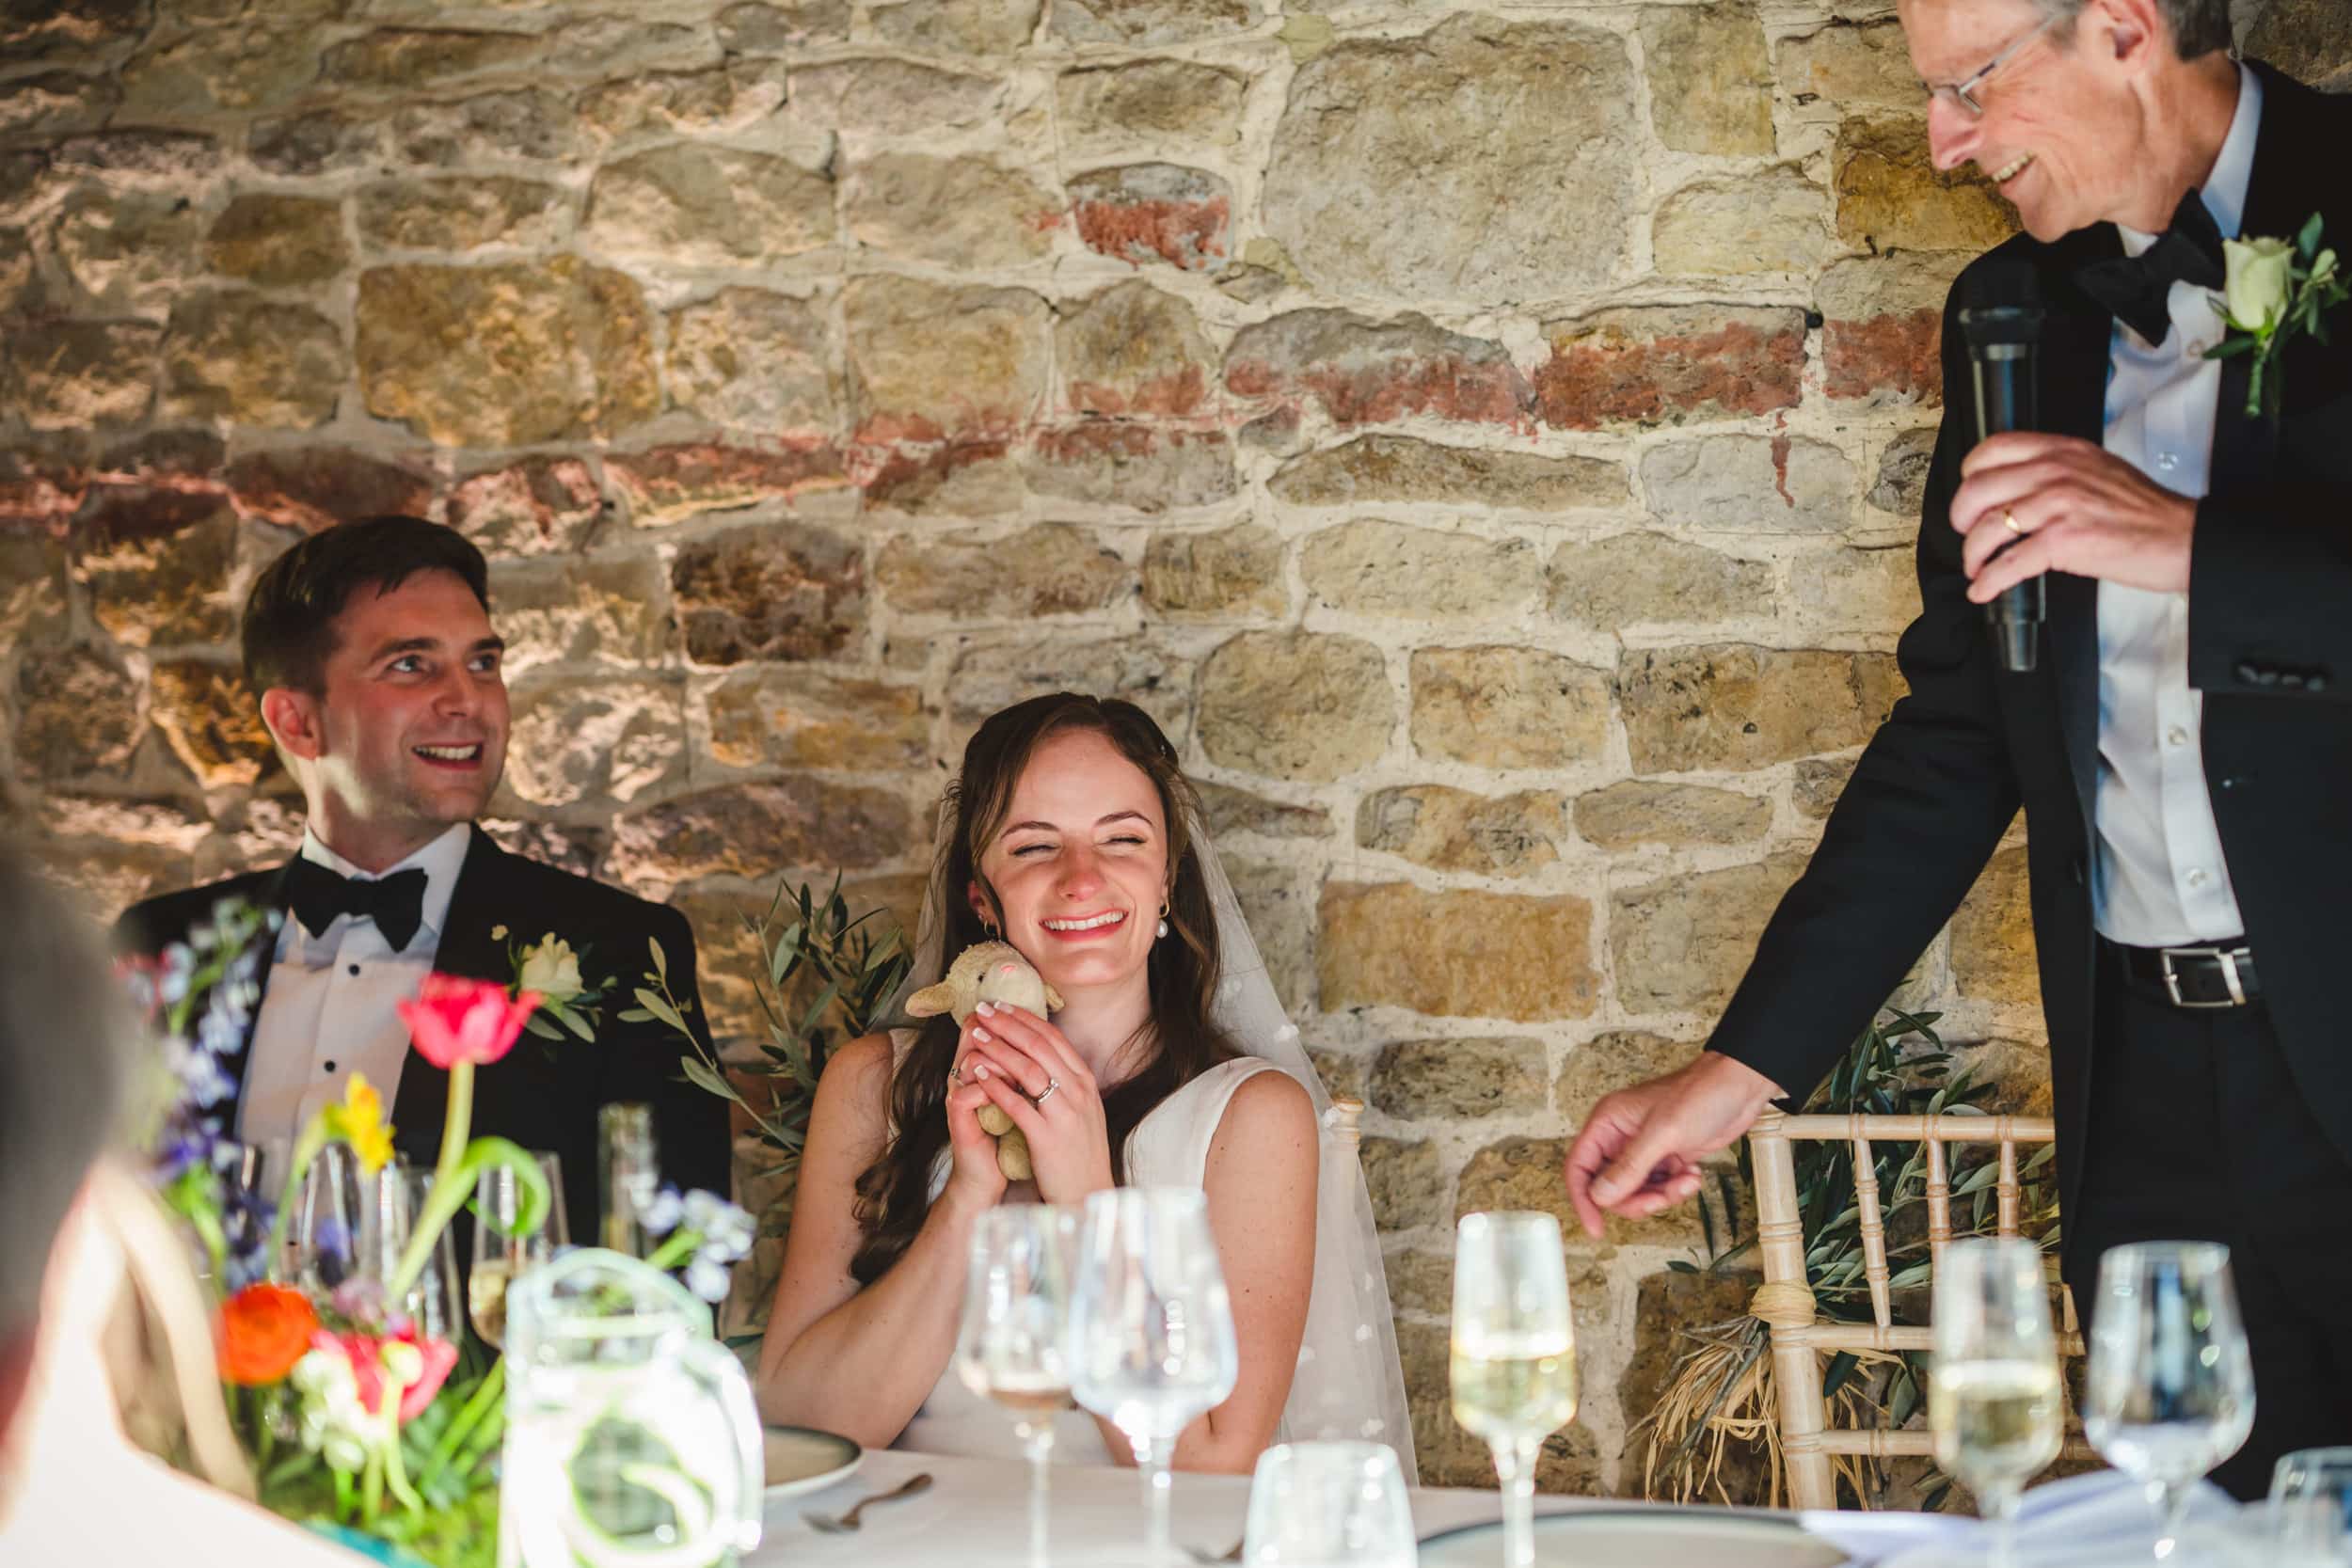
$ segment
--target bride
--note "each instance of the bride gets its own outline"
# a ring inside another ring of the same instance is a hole
[[[953,955],[984,939],[1010,942],[1064,999],[1051,1021],[1008,1006],[864,1037],[838,1050],[823,1071],[811,1115],[787,1248],[758,1365],[758,1392],[765,1418],[935,1453],[1004,1453],[1010,1418],[962,1386],[951,1366],[975,1217],[1000,1202],[1075,1203],[1117,1184],[1202,1188],[1238,1334],[1241,1373],[1232,1395],[1181,1434],[1176,1468],[1248,1472],[1269,1444],[1293,1438],[1367,1437],[1392,1445],[1411,1475],[1411,1443],[1386,1287],[1360,1171],[1325,1128],[1328,1101],[1269,983],[1171,747],[1151,718],[1130,703],[1063,693],[1017,704],[981,724],[946,795],[910,991],[937,979]],[[1108,1423],[1068,1410],[1056,1426],[1057,1460],[1132,1465],[1129,1446]],[[1035,1179],[1008,1183],[977,1113],[994,1103],[1026,1133]]]

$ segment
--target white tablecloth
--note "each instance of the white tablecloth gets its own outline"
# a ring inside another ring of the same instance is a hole
[[[853,1476],[826,1489],[768,1504],[762,1545],[746,1559],[747,1568],[1028,1568],[1026,1463],[1017,1458],[988,1460],[888,1450],[870,1452]],[[2020,1526],[2020,1560],[2030,1568],[2134,1567],[2148,1560],[2154,1522],[2136,1485],[2111,1471],[2063,1480],[2028,1493]],[[1052,1472],[1051,1561],[1059,1568],[1119,1568],[1143,1561],[1140,1479],[1134,1470],[1057,1465]],[[1844,1545],[1859,1562],[1878,1561],[1895,1568],[1928,1562],[1981,1562],[1984,1544],[1975,1521],[1944,1515],[1845,1513],[1802,1515],[1805,1527]],[[1250,1478],[1180,1474],[1174,1478],[1172,1513],[1176,1544],[1220,1554],[1242,1539]],[[2203,1486],[2191,1512],[2191,1559],[2275,1566],[2224,1496]],[[1500,1517],[1500,1496],[1492,1490],[1415,1489],[1409,1494],[1418,1537]],[[855,1534],[818,1533],[802,1520],[803,1511],[837,1514],[857,1499],[928,1471],[934,1482],[924,1495],[870,1508]],[[1539,1513],[1640,1507],[1618,1498],[1538,1497]]]
[[[893,1568],[951,1564],[958,1568],[1027,1568],[1027,1465],[1022,1459],[990,1460],[886,1450],[870,1452],[856,1474],[830,1488],[768,1504],[762,1545],[746,1559],[747,1568]],[[1052,1470],[1051,1561],[1075,1568],[1101,1568],[1141,1562],[1144,1524],[1139,1476],[1132,1469],[1057,1465]],[[1243,1536],[1250,1478],[1178,1473],[1174,1479],[1172,1512],[1175,1542],[1221,1554]],[[1411,1496],[1417,1533],[1421,1535],[1501,1516],[1498,1493],[1466,1489],[1416,1489]],[[890,1488],[923,1470],[935,1478],[928,1493],[870,1508],[854,1534],[830,1535],[815,1531],[800,1518],[803,1511],[837,1514],[859,1497]],[[1546,1512],[1622,1503],[1546,1497],[1536,1506]]]

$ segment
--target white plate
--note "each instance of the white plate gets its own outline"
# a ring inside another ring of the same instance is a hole
[[[1536,1568],[1691,1568],[1694,1563],[1736,1563],[1739,1568],[1836,1568],[1851,1560],[1839,1547],[1805,1532],[1793,1520],[1715,1510],[1671,1508],[1601,1509],[1540,1515],[1534,1521]],[[1420,1544],[1419,1568],[1491,1568],[1502,1560],[1502,1526],[1499,1521],[1442,1532]]]
[[[764,1428],[766,1498],[771,1500],[818,1491],[852,1474],[862,1463],[865,1451],[857,1443],[844,1436],[814,1429],[773,1425]]]

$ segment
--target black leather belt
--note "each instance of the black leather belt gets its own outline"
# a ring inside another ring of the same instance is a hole
[[[2106,942],[2131,982],[2181,1008],[2217,1008],[2244,1006],[2260,998],[2261,990],[2249,947],[2241,944],[2144,948]]]

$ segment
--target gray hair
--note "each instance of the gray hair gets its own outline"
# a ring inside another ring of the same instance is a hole
[[[2156,6],[2172,31],[2179,58],[2192,61],[2210,54],[2230,49],[2233,42],[2229,0],[2155,0]],[[2079,15],[2089,0],[2034,0],[2042,14],[2054,21],[2068,21]]]
[[[123,1125],[125,1097],[136,1037],[121,989],[115,984],[93,928],[38,878],[23,856],[0,845],[0,1341],[30,1328],[37,1315],[48,1259],[63,1216],[96,1159]]]

